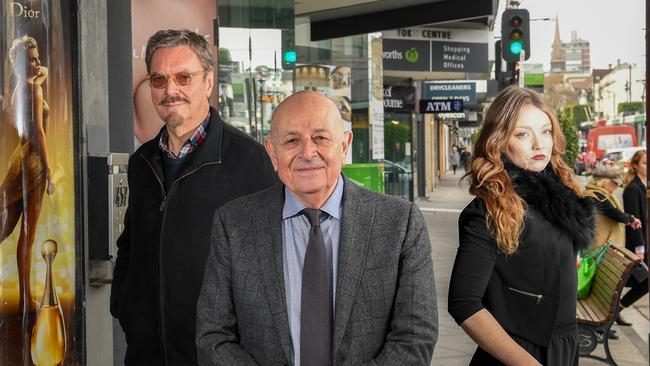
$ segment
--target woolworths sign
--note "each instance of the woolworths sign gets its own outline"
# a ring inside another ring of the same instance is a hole
[[[388,32],[384,35],[383,44],[383,70],[437,72],[488,72],[488,43],[478,43],[489,33],[482,31],[469,31],[463,32],[426,29],[401,29],[397,35]],[[409,34],[417,39],[408,39]]]
[[[420,71],[428,71],[430,66],[430,49],[427,41],[410,41],[383,39],[383,65],[384,69],[391,70]]]

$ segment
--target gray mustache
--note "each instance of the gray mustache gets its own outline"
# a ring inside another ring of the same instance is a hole
[[[163,105],[177,102],[181,101],[182,102],[188,103],[190,102],[186,99],[181,97],[170,97],[163,100],[159,103],[159,105]]]

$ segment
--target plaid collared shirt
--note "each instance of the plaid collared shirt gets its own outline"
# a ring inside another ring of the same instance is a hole
[[[159,140],[159,145],[160,149],[166,153],[169,158],[174,159],[179,159],[185,157],[194,151],[205,138],[207,135],[207,130],[210,120],[210,112],[201,124],[188,139],[183,145],[180,150],[178,156],[174,155],[169,149],[168,144],[168,133],[167,129],[163,130],[162,134]]]

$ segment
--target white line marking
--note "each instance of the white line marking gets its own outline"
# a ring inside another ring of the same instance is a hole
[[[457,213],[461,213],[463,211],[460,209],[456,209],[436,208],[432,208],[420,207],[420,210],[423,212],[431,213],[438,212]]]

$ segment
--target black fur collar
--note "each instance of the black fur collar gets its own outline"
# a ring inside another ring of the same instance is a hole
[[[550,163],[545,170],[539,173],[530,172],[519,168],[508,162],[505,167],[510,177],[516,192],[526,203],[544,216],[547,220],[564,233],[572,240],[575,252],[591,245],[595,232],[595,207],[592,199],[588,197],[579,197],[563,184],[553,172]]]

